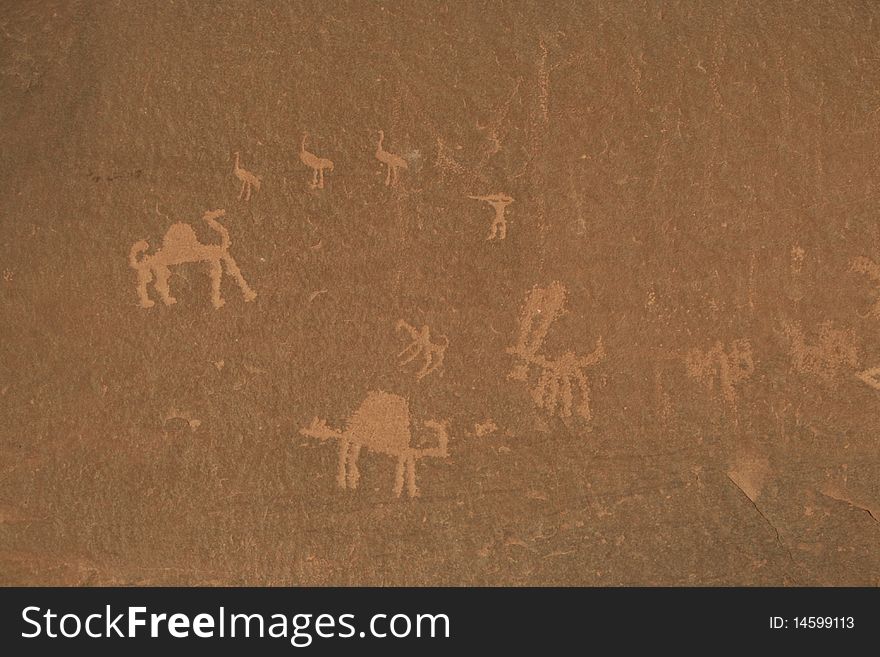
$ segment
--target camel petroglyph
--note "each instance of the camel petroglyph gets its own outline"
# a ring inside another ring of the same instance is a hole
[[[228,252],[231,242],[227,229],[215,219],[225,215],[224,209],[204,213],[203,220],[221,236],[221,244],[204,244],[199,241],[191,225],[184,223],[175,223],[170,226],[163,239],[162,246],[152,254],[145,253],[149,248],[149,243],[143,239],[132,246],[129,256],[130,265],[138,274],[138,292],[140,307],[149,308],[154,305],[148,294],[147,285],[152,282],[162,301],[168,306],[178,301],[170,294],[169,281],[172,272],[169,267],[186,263],[208,262],[212,286],[211,297],[213,306],[220,309],[225,303],[220,294],[221,281],[224,267],[227,273],[233,277],[242,291],[245,301],[252,301],[256,296],[243,277],[235,261]]]
[[[808,344],[804,332],[799,324],[788,320],[782,320],[782,330],[789,343],[789,349],[794,369],[801,373],[813,374],[828,382],[833,381],[844,370],[850,370],[859,366],[860,362],[855,332],[847,329],[835,329],[831,322],[823,322],[819,328],[817,341],[813,344]]]
[[[436,432],[439,446],[432,448],[418,448],[411,446],[411,422],[408,402],[398,395],[380,391],[371,391],[349,419],[346,428],[341,431],[329,427],[325,420],[314,419],[310,427],[300,429],[300,434],[325,441],[332,438],[338,441],[338,460],[337,483],[340,488],[357,489],[360,477],[358,459],[362,448],[397,459],[393,491],[396,497],[401,496],[405,482],[409,498],[418,496],[415,469],[416,461],[427,457],[446,458],[449,438],[444,425],[434,420],[424,421],[424,426]]]

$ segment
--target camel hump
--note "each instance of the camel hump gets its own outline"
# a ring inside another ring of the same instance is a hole
[[[411,436],[409,407],[407,401],[401,396],[381,391],[371,391],[350,418],[346,433],[365,445],[369,446],[378,451],[386,451],[391,454],[408,448]]]
[[[169,227],[163,239],[163,247],[187,247],[200,244],[195,232],[191,225],[184,223],[175,223]]]

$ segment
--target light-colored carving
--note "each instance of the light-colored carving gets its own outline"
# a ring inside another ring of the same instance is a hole
[[[552,415],[558,412],[562,418],[571,417],[573,411],[586,420],[592,419],[589,382],[585,370],[603,360],[606,354],[601,336],[597,339],[595,349],[589,354],[581,356],[570,350],[554,358],[548,357],[540,353],[550,327],[564,312],[566,290],[560,282],[554,282],[545,288],[535,286],[527,297],[521,313],[518,339],[515,345],[508,348],[507,352],[517,357],[518,361],[509,375],[513,380],[528,381],[531,369],[536,366],[538,370],[537,382],[530,392],[534,403]],[[579,392],[580,402],[575,405],[575,391]]]
[[[301,141],[300,158],[303,164],[313,170],[313,175],[312,180],[309,185],[311,189],[324,189],[324,170],[332,172],[334,168],[333,162],[326,158],[319,157],[312,153],[306,150],[306,143],[308,135],[304,133]]]
[[[485,437],[494,433],[499,429],[493,420],[490,418],[482,422],[476,423],[474,427],[474,435],[479,438]]]
[[[590,404],[590,389],[588,380],[584,370],[604,359],[605,353],[602,337],[599,337],[593,352],[585,356],[578,356],[571,350],[554,359],[549,359],[539,355],[530,356],[526,362],[538,366],[541,371],[537,384],[531,391],[532,398],[537,406],[544,409],[552,416],[558,408],[561,417],[571,417],[574,397],[574,384],[580,394],[580,402],[575,409],[576,413],[586,420],[590,420],[592,416]]]
[[[754,371],[754,364],[751,345],[747,339],[740,339],[732,342],[726,349],[719,339],[712,348],[707,350],[693,349],[685,355],[684,360],[688,375],[700,382],[711,392],[717,382],[723,398],[732,407],[736,405],[737,396],[736,386],[750,377]]]
[[[555,281],[545,287],[535,286],[527,296],[519,317],[519,330],[517,342],[513,347],[508,348],[507,352],[517,356],[523,361],[517,366],[511,376],[518,380],[523,380],[527,377],[528,359],[537,353],[542,346],[547,336],[550,326],[565,313],[565,307],[567,291],[560,282]]]
[[[842,369],[858,368],[859,359],[855,333],[851,330],[834,329],[831,322],[823,322],[819,328],[818,341],[814,344],[807,344],[804,334],[799,324],[785,320],[782,323],[783,331],[789,343],[789,349],[794,369],[800,373],[817,375],[828,383],[838,377]]]
[[[398,331],[403,330],[407,332],[411,338],[411,342],[397,355],[401,360],[399,364],[401,368],[420,356],[424,358],[425,362],[416,375],[419,380],[441,367],[449,341],[446,336],[439,336],[443,342],[437,343],[432,342],[429,326],[424,325],[418,330],[403,320],[398,320],[396,327]]]
[[[234,152],[235,160],[233,172],[237,179],[242,182],[241,190],[239,196],[239,200],[244,196],[244,201],[249,201],[252,189],[260,190],[261,184],[261,179],[254,174],[240,166],[240,156],[239,152]]]
[[[400,169],[406,170],[408,167],[406,160],[400,156],[386,151],[383,146],[384,138],[384,132],[379,129],[378,134],[379,138],[374,157],[387,166],[387,173],[385,181],[385,186],[393,186],[398,182]]]
[[[856,377],[869,386],[880,392],[880,366],[878,366],[856,373]]]
[[[875,293],[876,297],[875,303],[868,312],[869,316],[880,319],[880,265],[869,258],[865,257],[857,257],[852,260],[851,265],[851,270],[860,273],[867,275],[873,282],[877,288]]]
[[[170,420],[177,419],[185,421],[192,432],[195,432],[201,424],[201,420],[195,417],[193,413],[185,410],[179,410],[172,406],[163,417],[163,428]]]
[[[245,301],[252,301],[256,296],[243,277],[235,261],[228,252],[231,242],[227,229],[215,219],[225,215],[224,209],[204,213],[203,220],[221,236],[221,245],[200,243],[192,226],[185,223],[173,223],[165,234],[161,248],[151,254],[144,253],[149,249],[149,243],[143,239],[132,246],[129,256],[130,265],[138,274],[137,291],[141,308],[151,308],[155,303],[150,299],[147,289],[149,283],[155,281],[154,286],[163,302],[168,306],[177,302],[169,290],[170,267],[186,263],[207,262],[212,285],[211,298],[214,308],[221,308],[225,303],[220,294],[221,281],[224,265],[227,274],[231,275],[242,291]]]
[[[489,235],[486,240],[493,240],[497,238],[502,240],[506,238],[507,226],[505,211],[508,206],[515,200],[508,195],[503,193],[496,193],[491,195],[481,196],[468,196],[468,198],[489,203],[494,208],[495,212]]]
[[[360,477],[358,459],[362,448],[397,459],[393,491],[395,496],[400,497],[405,483],[409,497],[418,496],[415,468],[416,461],[427,457],[446,458],[449,438],[445,426],[441,423],[433,420],[425,421],[424,426],[434,431],[438,440],[438,446],[433,448],[416,448],[411,446],[411,422],[408,402],[401,396],[381,391],[371,391],[348,421],[346,428],[340,431],[328,427],[326,421],[315,418],[310,426],[300,430],[300,434],[325,441],[332,438],[338,441],[339,450],[337,484],[340,488],[357,489]]]

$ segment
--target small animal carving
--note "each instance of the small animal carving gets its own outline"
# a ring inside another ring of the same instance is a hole
[[[260,190],[261,182],[260,178],[244,168],[240,167],[240,156],[239,152],[234,152],[235,160],[233,173],[242,183],[241,190],[239,196],[240,201],[243,195],[245,201],[249,201],[252,189]]]
[[[857,257],[852,260],[851,266],[851,270],[860,273],[867,275],[873,282],[877,286],[876,299],[874,304],[869,311],[869,316],[880,319],[880,266],[868,257]]]
[[[442,343],[432,343],[429,326],[425,325],[419,330],[402,320],[398,320],[397,329],[406,331],[412,339],[411,343],[402,351],[397,356],[402,359],[399,365],[402,367],[421,355],[425,360],[424,364],[417,373],[417,379],[420,380],[432,372],[438,369],[442,364],[449,341],[446,336],[441,336]]]
[[[409,498],[419,494],[416,484],[415,461],[428,457],[446,458],[449,438],[443,424],[429,419],[422,424],[437,433],[438,446],[434,448],[416,448],[411,446],[411,419],[407,401],[400,396],[382,391],[371,391],[350,418],[345,429],[340,431],[328,427],[326,421],[315,418],[310,426],[299,431],[302,435],[322,440],[337,439],[339,448],[337,483],[340,488],[356,490],[360,478],[358,459],[362,448],[397,459],[393,491],[395,496],[400,497],[405,482]]]
[[[783,331],[788,341],[794,369],[801,373],[813,374],[828,382],[836,378],[843,368],[856,368],[859,364],[859,359],[855,333],[851,330],[834,329],[830,321],[822,323],[819,328],[818,341],[814,344],[807,344],[803,331],[798,324],[784,320],[782,324]]]
[[[147,285],[155,280],[154,286],[163,302],[168,306],[178,301],[171,295],[169,285],[171,266],[187,263],[204,262],[208,264],[212,286],[211,297],[213,306],[220,309],[225,303],[220,294],[221,281],[224,265],[227,273],[233,277],[242,291],[245,301],[252,301],[256,296],[243,277],[235,261],[228,252],[231,242],[227,229],[215,219],[225,215],[225,209],[204,213],[203,220],[221,236],[221,244],[204,244],[199,241],[191,225],[184,223],[173,223],[165,234],[161,248],[151,254],[144,254],[149,248],[149,243],[143,239],[132,246],[129,257],[130,266],[138,273],[137,291],[141,308],[150,308],[155,304],[148,295]]]
[[[332,172],[334,168],[334,164],[331,160],[317,156],[306,150],[306,143],[308,135],[304,133],[301,141],[300,158],[303,164],[313,170],[313,178],[309,185],[313,189],[324,189],[324,170]]]
[[[381,130],[377,131],[379,136],[377,148],[375,152],[375,158],[387,166],[387,173],[385,181],[385,186],[393,186],[398,182],[400,169],[406,170],[408,167],[406,160],[398,155],[389,152],[383,149],[384,132]]]
[[[487,240],[490,241],[497,238],[501,240],[506,239],[507,226],[505,210],[515,199],[503,193],[497,193],[485,196],[469,196],[469,198],[486,202],[490,204],[495,210],[495,214]]]
[[[749,378],[754,373],[754,364],[751,345],[747,339],[740,339],[732,342],[729,348],[725,348],[719,339],[711,349],[705,351],[697,349],[693,349],[685,355],[684,360],[687,372],[691,377],[699,381],[712,392],[717,379],[723,398],[731,407],[735,407],[737,397],[735,388],[737,384]]]

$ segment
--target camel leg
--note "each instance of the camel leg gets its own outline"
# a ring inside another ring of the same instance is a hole
[[[506,221],[501,221],[498,226],[500,234],[499,239],[506,239]]]
[[[207,264],[210,268],[208,271],[211,277],[211,304],[216,308],[222,308],[224,303],[226,303],[220,295],[220,281],[223,277],[223,269],[220,265],[220,260],[212,260]]]
[[[242,181],[242,185],[238,199],[241,200],[244,194],[247,183]]]
[[[310,186],[311,189],[315,189],[318,185],[318,171],[317,169],[313,169],[313,175],[312,180]]]
[[[549,374],[548,370],[542,370],[540,374],[535,388],[531,392],[531,396],[535,404],[540,408],[544,407],[551,375]]]
[[[318,186],[319,190],[324,188],[324,171],[322,167],[320,170],[319,168],[319,179]]]
[[[390,186],[391,184],[392,169],[391,164],[387,165],[387,173],[385,183],[386,186]]]
[[[177,300],[170,293],[169,280],[171,273],[170,269],[166,266],[159,266],[155,267],[156,277],[155,287],[163,301],[167,305],[173,305]]]
[[[497,228],[495,222],[491,225],[489,237],[488,235],[487,240],[488,241],[490,241],[495,239],[497,234]]]
[[[571,415],[573,399],[572,386],[570,377],[564,376],[561,381],[560,388],[561,410],[562,417],[570,417]]]
[[[256,293],[252,290],[243,277],[240,270],[232,257],[227,252],[223,256],[223,262],[225,263],[227,272],[234,278],[242,291],[245,301],[249,302],[256,298]]]
[[[578,371],[575,375],[581,396],[581,402],[578,406],[577,413],[586,420],[591,420],[590,397],[590,391],[588,381],[586,375],[582,372]]]
[[[149,297],[147,286],[153,279],[151,272],[148,267],[137,271],[138,279],[137,293],[139,298],[139,305],[144,308],[149,308],[155,305],[153,301]]]
[[[252,186],[249,182],[246,185],[246,192],[245,199],[246,203],[250,199],[251,195]]]
[[[338,462],[338,467],[336,480],[339,488],[346,488],[346,473],[347,455],[349,447],[349,440],[339,439]]]
[[[400,497],[403,489],[404,479],[404,474],[406,462],[406,458],[404,455],[400,455],[396,464],[395,477],[395,481],[393,491],[396,497]]]
[[[353,443],[350,448],[348,455],[347,478],[347,487],[350,489],[357,489],[360,476],[358,465],[359,454],[361,449],[361,445],[357,443]]]
[[[419,492],[416,486],[415,463],[415,457],[411,455],[407,457],[405,464],[406,464],[407,475],[406,479],[408,496],[411,498],[419,496]]]
[[[551,416],[555,412],[558,405],[559,405],[560,389],[560,378],[554,374],[550,379],[545,394],[545,408]]]

